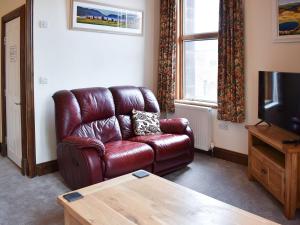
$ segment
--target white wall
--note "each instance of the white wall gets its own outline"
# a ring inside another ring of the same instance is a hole
[[[57,91],[63,89],[69,89],[99,86],[107,87],[117,85],[129,85],[146,86],[156,91],[156,85],[159,39],[159,0],[101,0],[101,2],[125,7],[143,10],[145,20],[144,33],[143,37],[90,32],[68,30],[70,4],[69,0],[39,0],[34,2],[34,49],[35,97],[36,159],[37,163],[40,163],[56,159],[56,150],[54,116],[54,104],[51,96]],[[40,20],[48,21],[48,29],[41,29],[38,25]],[[44,85],[39,83],[40,76],[48,79],[48,84]]]
[[[214,141],[216,146],[238,152],[247,154],[247,132],[243,125],[248,124],[254,124],[257,122],[258,82],[258,70],[277,71],[300,72],[300,65],[299,61],[300,55],[300,43],[272,43],[272,0],[245,0],[245,4],[246,50],[246,65],[245,69],[246,77],[246,123],[239,125],[229,123],[229,130],[223,130],[219,128],[220,121],[216,121],[216,114],[215,112],[214,129]]]
[[[136,85],[144,85],[156,91],[156,85],[159,39],[159,0],[102,0],[101,2],[145,10],[145,32],[143,37],[137,37],[75,31],[68,30],[68,20],[69,2],[65,0],[40,0],[35,2],[34,16],[35,78],[36,136],[37,163],[48,161],[56,158],[56,153],[54,123],[54,107],[51,97],[54,92],[61,89],[68,89],[95,86],[105,86],[129,84]],[[216,114],[214,110],[214,141],[216,146],[241,153],[247,153],[247,132],[243,125],[248,124],[253,124],[257,122],[258,70],[271,70],[295,72],[300,72],[300,63],[298,63],[300,54],[300,43],[272,43],[272,0],[245,0],[246,54],[246,102],[247,108],[245,124],[235,124],[229,123],[228,130],[223,130],[219,126],[221,122],[216,120]],[[49,29],[39,29],[38,20],[47,20]],[[48,77],[48,85],[39,84],[39,77]]]
[[[1,18],[5,15],[9,13],[15,9],[25,4],[26,0],[1,0],[0,3],[0,18]],[[1,102],[2,98],[0,98],[0,142],[2,142],[2,125],[1,127],[2,121],[2,109],[1,109],[2,104]],[[2,26],[0,23],[0,38],[1,36]],[[2,54],[1,51],[1,44],[0,47],[0,59]],[[1,70],[1,59],[0,61],[0,72]],[[1,78],[0,80],[0,87],[1,85]]]

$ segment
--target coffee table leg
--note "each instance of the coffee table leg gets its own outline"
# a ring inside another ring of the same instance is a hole
[[[72,216],[65,208],[64,213],[64,217],[65,225],[80,225],[80,223],[73,217]]]

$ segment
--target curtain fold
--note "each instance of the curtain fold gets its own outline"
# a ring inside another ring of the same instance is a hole
[[[219,56],[218,79],[218,119],[221,120],[241,123],[245,121],[245,99],[244,56],[244,11],[243,0],[220,0],[220,13],[219,36]]]
[[[160,51],[159,62],[158,85],[158,99],[160,106],[162,112],[175,112],[175,107],[174,103],[175,99],[176,65],[176,53],[177,49],[176,42],[177,22],[176,21],[177,13],[176,0],[161,0],[160,3]]]

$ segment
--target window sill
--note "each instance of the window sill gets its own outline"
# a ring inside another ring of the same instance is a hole
[[[183,100],[175,100],[175,103],[190,105],[198,106],[209,107],[215,109],[219,108],[218,107],[217,103],[204,102],[192,100],[185,100],[181,99]]]

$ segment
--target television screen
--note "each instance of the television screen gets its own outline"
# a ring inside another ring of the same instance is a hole
[[[259,97],[258,116],[260,119],[277,126],[295,133],[300,134],[300,73],[267,72],[260,71],[259,74]]]

